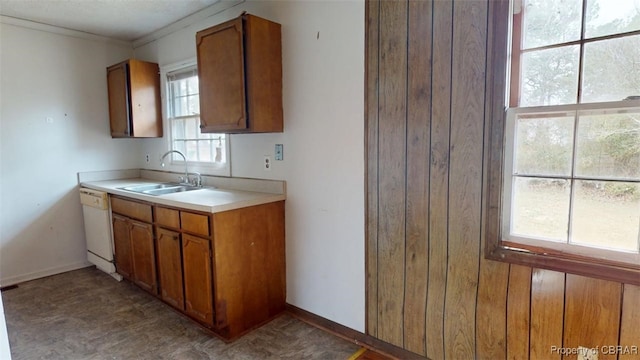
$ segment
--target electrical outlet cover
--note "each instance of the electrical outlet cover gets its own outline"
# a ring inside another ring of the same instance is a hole
[[[263,169],[266,171],[271,171],[272,165],[272,163],[271,156],[265,154],[263,164]]]

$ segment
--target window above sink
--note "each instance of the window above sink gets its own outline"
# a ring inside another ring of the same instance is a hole
[[[165,147],[170,150],[177,150],[183,153],[186,157],[189,168],[202,173],[221,176],[230,176],[230,168],[229,163],[230,155],[229,134],[222,134],[202,133],[200,119],[200,103],[198,71],[195,58],[175,64],[161,67],[161,79],[163,83],[165,126],[166,131],[169,135],[165,141]],[[184,167],[184,159],[173,154],[170,163],[178,167]]]

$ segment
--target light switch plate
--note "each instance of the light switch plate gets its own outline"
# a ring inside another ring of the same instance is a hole
[[[284,160],[283,159],[283,144],[275,144],[275,160],[280,161]]]

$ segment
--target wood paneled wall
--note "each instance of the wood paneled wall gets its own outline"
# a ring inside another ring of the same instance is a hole
[[[487,51],[489,13],[498,1],[462,0],[418,0],[414,1],[384,0],[366,2],[367,242],[367,333],[381,340],[433,359],[562,359],[561,354],[552,352],[552,347],[640,346],[640,287],[487,260],[483,257],[483,179],[485,165],[485,87],[488,61],[493,61]],[[610,355],[600,352],[600,359],[639,359],[640,354]],[[563,359],[576,359],[574,354]]]

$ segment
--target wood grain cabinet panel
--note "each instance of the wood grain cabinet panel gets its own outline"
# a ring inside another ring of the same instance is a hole
[[[182,211],[180,215],[181,227],[183,230],[199,235],[206,237],[210,236],[209,216],[201,214],[198,214],[187,212]]]
[[[113,213],[113,233],[115,249],[115,260],[117,272],[127,279],[132,279],[133,268],[132,261],[132,253],[129,229],[129,223],[127,218]]]
[[[163,300],[178,309],[184,310],[183,274],[182,270],[181,241],[179,232],[168,230],[161,228],[156,228],[157,240],[157,245],[156,249],[157,255],[157,263],[158,281],[160,289],[160,295]]]
[[[130,220],[130,229],[134,280],[136,284],[145,290],[154,293],[157,291],[157,284],[155,258],[155,249],[152,225],[134,220]]]
[[[152,222],[152,210],[150,205],[142,203],[135,201],[126,200],[121,198],[115,197],[111,197],[111,207],[113,212],[123,215],[127,217],[131,218],[145,222],[150,223]]]
[[[213,325],[213,300],[211,250],[211,245],[210,240],[204,239],[183,233],[182,255],[183,253],[184,275],[185,312],[190,316],[201,322],[210,326]]]
[[[128,136],[131,130],[129,120],[129,101],[128,72],[127,63],[126,62],[110,66],[107,70],[108,95],[111,135],[114,137],[124,137]]]
[[[276,202],[213,214],[214,261],[215,265],[214,277],[215,289],[216,323],[224,337],[233,338],[269,320],[284,310],[286,295],[285,268],[284,202]]]
[[[202,133],[221,132],[231,133],[252,132],[283,132],[282,91],[282,67],[281,28],[279,24],[248,14],[244,14],[237,18],[201,31],[196,34],[196,41],[200,94],[200,111],[201,129]]]
[[[122,137],[163,137],[160,104],[160,84],[158,64],[131,59],[111,66],[107,68],[107,76],[111,135],[115,138]]]
[[[155,221],[158,225],[169,228],[174,229],[180,229],[180,213],[178,210],[172,209],[156,206],[155,209]]]
[[[124,277],[135,282],[140,287],[154,294],[157,294],[157,286],[155,252],[155,243],[152,222],[152,214],[151,205],[111,196],[110,200],[113,220],[113,229],[116,258],[116,270]],[[149,223],[143,220],[149,218]]]

